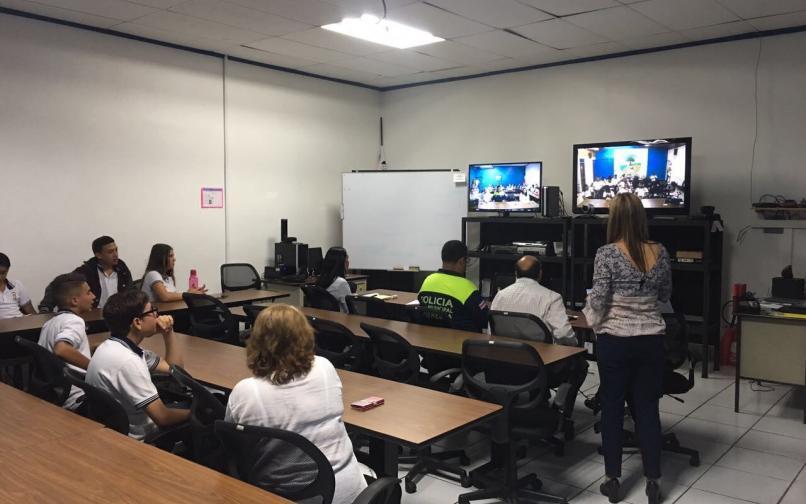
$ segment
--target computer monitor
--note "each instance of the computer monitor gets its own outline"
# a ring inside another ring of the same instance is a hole
[[[323,258],[323,253],[321,247],[308,247],[308,253],[307,264],[309,269],[311,270],[317,275],[321,273],[321,269]]]
[[[469,165],[468,184],[468,211],[493,212],[540,212],[542,207],[541,195],[542,173],[542,162],[521,162],[517,163],[476,164]]]
[[[629,192],[639,197],[648,213],[661,214],[688,214],[690,205],[691,159],[691,137],[573,145],[573,212],[578,213],[608,213],[609,201],[618,194]]]

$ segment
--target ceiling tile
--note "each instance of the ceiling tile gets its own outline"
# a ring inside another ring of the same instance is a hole
[[[418,72],[420,73],[394,77],[380,77],[371,81],[370,84],[382,88],[410,84],[427,81],[428,72]]]
[[[146,26],[176,33],[180,35],[224,40],[234,44],[238,44],[263,39],[264,35],[223,24],[205,20],[168,11],[158,11],[136,20],[135,24]]]
[[[360,56],[389,50],[389,47],[382,45],[322,29],[323,28],[314,28],[309,30],[288,34],[284,38],[306,44]]]
[[[0,0],[0,6],[11,9],[18,10],[34,14],[82,24],[95,27],[108,28],[120,23],[120,20],[56,7],[36,3],[25,0]]]
[[[451,41],[442,42],[419,47],[415,49],[418,52],[459,64],[470,65],[477,64],[502,58],[500,55],[456,42]]]
[[[363,14],[372,14],[378,17],[383,16],[383,8],[381,0],[323,0],[339,7],[343,17],[358,17]],[[421,0],[386,0],[388,10],[394,9],[418,2]]]
[[[229,0],[240,5],[301,22],[315,26],[320,26],[331,23],[341,21],[342,17],[340,7],[336,5],[319,0]]]
[[[113,30],[120,32],[138,36],[153,40],[206,50],[221,52],[233,46],[233,42],[228,40],[208,38],[200,36],[196,36],[180,33],[170,30],[164,30],[139,24],[131,23],[125,23],[114,26]]]
[[[389,10],[388,19],[430,32],[436,36],[448,39],[492,30],[492,28],[423,3],[416,3]]]
[[[716,0],[721,4],[744,19],[781,14],[786,13],[806,10],[806,0]]]
[[[175,6],[187,0],[127,0],[128,2],[160,9],[166,9]]]
[[[228,49],[224,53],[232,57],[236,57],[283,67],[288,68],[299,68],[313,65],[321,62],[306,59],[289,56],[255,49],[241,46]]]
[[[322,63],[301,68],[303,71],[315,74],[358,82],[365,82],[375,80],[381,77],[380,75],[372,72],[357,70],[326,63]]]
[[[647,36],[633,37],[619,41],[619,43],[624,45],[629,49],[643,49],[682,44],[691,41],[685,36],[676,32],[668,32],[666,33],[656,34]]]
[[[628,51],[630,49],[618,42],[606,42],[593,45],[568,49],[561,51],[563,57],[561,61],[568,61],[582,58],[586,58],[618,53]]]
[[[530,5],[556,16],[564,16],[618,6],[621,4],[614,0],[518,0],[522,3]]]
[[[156,11],[156,9],[142,5],[135,4],[122,0],[37,0],[36,3],[95,15],[124,21],[128,21],[136,19]]]
[[[457,42],[475,47],[495,53],[503,56],[515,58],[522,57],[529,57],[554,51],[556,50],[516,35],[500,30],[489,32],[469,36],[456,39]]]
[[[757,18],[746,21],[759,30],[769,30],[792,27],[799,26],[806,26],[806,11],[791,13],[780,15]]]
[[[396,50],[370,55],[368,58],[382,61],[411,68],[422,71],[432,71],[453,68],[463,65],[444,60],[425,54],[418,53],[413,49],[406,50]]]
[[[271,36],[278,36],[311,28],[311,26],[306,24],[228,2],[219,0],[191,0],[171,9],[171,11],[252,31]]]
[[[672,3],[668,0],[651,0],[632,4],[631,8],[667,27],[677,31],[705,26],[715,25],[740,20],[737,16],[712,0],[676,0]]]
[[[614,41],[656,34],[671,31],[668,29],[625,6],[613,8],[570,16],[563,19],[575,25]]]
[[[757,30],[752,25],[745,21],[739,21],[735,22],[727,23],[716,25],[696,28],[680,32],[692,40],[705,40],[755,32]]]
[[[562,19],[554,19],[516,28],[515,31],[529,38],[547,46],[559,49],[565,49],[596,44],[607,41],[604,37],[593,33],[570,23]]]
[[[428,0],[429,4],[485,24],[499,28],[507,28],[549,19],[554,17],[541,11],[512,0]]]
[[[334,62],[333,65],[363,72],[389,77],[415,73],[419,71],[412,68],[371,59],[360,57],[356,57]]]
[[[312,46],[283,38],[270,38],[252,42],[246,45],[254,48],[294,57],[323,62],[331,62],[350,58],[351,56],[347,54],[323,48]]]

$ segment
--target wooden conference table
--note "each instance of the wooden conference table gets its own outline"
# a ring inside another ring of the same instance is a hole
[[[145,502],[227,502],[285,504],[289,501],[255,487],[153,447],[136,441],[89,420],[6,385],[0,384],[0,430],[0,502],[72,503]]]
[[[420,448],[431,444],[451,434],[487,421],[502,409],[498,405],[348,371],[337,370],[343,385],[344,422],[352,428],[371,436],[370,455],[376,469],[387,475],[397,475],[397,446],[402,445]],[[241,380],[253,376],[247,366],[245,348],[177,333],[177,342],[182,352],[185,368],[196,380],[218,388],[230,390]],[[350,403],[370,396],[379,396],[385,399],[385,405],[361,413],[350,408]],[[143,341],[142,346],[161,355],[165,355],[163,338],[157,336]],[[95,346],[108,337],[108,332],[90,335],[91,346]]]

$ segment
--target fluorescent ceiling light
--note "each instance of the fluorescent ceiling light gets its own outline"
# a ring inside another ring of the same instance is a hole
[[[445,39],[435,36],[428,32],[384,19],[380,19],[372,15],[365,14],[358,18],[345,18],[339,23],[335,23],[322,26],[322,28],[331,31],[376,43],[401,49],[409,48],[444,41]]]

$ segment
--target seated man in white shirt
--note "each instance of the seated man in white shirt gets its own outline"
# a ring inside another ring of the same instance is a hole
[[[562,345],[577,346],[578,341],[572,328],[561,295],[541,285],[542,273],[541,263],[536,256],[527,255],[517,260],[515,270],[516,282],[497,293],[492,301],[491,310],[531,314],[540,319],[551,332],[553,343]],[[587,375],[588,364],[582,359],[571,359],[549,367],[549,386],[558,389],[553,402],[562,410],[566,422],[570,421],[577,394]]]
[[[0,319],[18,317],[35,313],[31,300],[24,286],[18,281],[11,281],[7,277],[10,267],[10,260],[6,254],[0,252]]]

